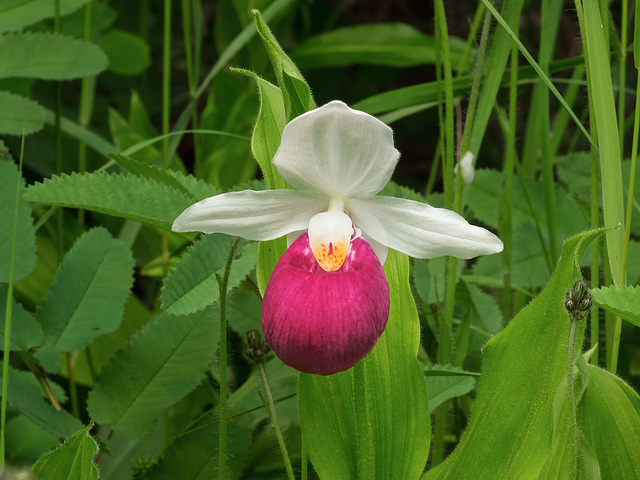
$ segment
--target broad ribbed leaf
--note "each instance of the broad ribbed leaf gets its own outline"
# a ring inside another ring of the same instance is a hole
[[[233,238],[219,233],[211,235],[203,235],[201,239],[185,253],[183,259],[170,273],[164,283],[161,295],[162,309],[173,314],[188,314],[202,309],[218,301],[220,293],[216,274],[222,276]],[[257,244],[253,243],[247,245],[242,249],[240,257],[234,260],[230,274],[228,286],[230,290],[235,287],[255,268],[256,262]]]
[[[78,174],[56,176],[28,187],[23,198],[27,200],[46,204],[91,210],[125,218],[136,220],[169,230],[175,218],[195,201],[183,192],[158,182],[133,175],[111,174],[103,172],[94,173]]]
[[[302,431],[311,460],[320,477],[334,480],[360,478],[371,480],[393,478],[410,480],[419,478],[423,471],[428,455],[430,440],[430,419],[425,380],[416,357],[419,343],[419,320],[409,284],[409,263],[407,257],[390,250],[384,269],[390,286],[391,306],[388,325],[371,354],[347,371],[328,376],[301,374],[298,389],[298,401]]]
[[[0,78],[14,77],[47,79],[52,80],[64,80],[99,74],[107,65],[107,57],[98,46],[67,36],[45,33],[20,33],[18,34],[8,34],[0,36],[0,55],[3,60],[0,64]]]
[[[25,350],[31,347],[40,345],[43,339],[43,331],[39,324],[33,316],[23,308],[24,307],[13,299],[12,316],[11,345],[11,350]],[[3,285],[0,285],[0,344],[4,345],[5,314],[6,310],[7,290]]]
[[[28,135],[41,129],[44,125],[44,115],[42,107],[32,100],[27,98],[4,91],[0,91],[0,134],[17,135]]]
[[[613,374],[593,365],[587,365],[589,382],[577,409],[577,420],[585,438],[597,456],[602,479],[635,479],[640,471],[640,416],[640,398],[634,390]]]
[[[59,437],[67,437],[78,431],[82,426],[79,420],[65,410],[57,410],[49,403],[44,400],[37,386],[22,378],[16,377],[9,375],[7,403],[15,408],[35,423],[47,431]]]
[[[545,464],[551,451],[554,431],[553,399],[566,374],[567,348],[570,320],[564,305],[566,292],[580,277],[578,261],[591,240],[603,232],[599,230],[582,233],[567,240],[554,273],[544,290],[512,320],[502,332],[489,340],[483,349],[482,369],[475,405],[465,433],[455,451],[440,465],[427,473],[424,479],[460,479],[472,472],[475,479],[515,478],[535,478]],[[580,322],[576,338],[581,346],[584,329],[584,322]]]
[[[264,22],[259,12],[254,11],[256,28],[260,36],[269,55],[281,89],[283,94],[286,114],[288,121],[310,110],[316,108],[310,89],[299,70],[283,50],[269,28]]]
[[[628,285],[619,287],[612,286],[599,288],[591,290],[592,298],[600,307],[618,315],[636,326],[640,327],[640,286],[632,286]]]
[[[89,435],[89,431],[93,426],[92,422],[89,425],[69,438],[56,449],[41,456],[31,467],[37,480],[94,480],[98,478],[98,470],[92,459],[98,451],[97,442]]]
[[[402,23],[378,23],[380,24],[359,25],[340,28],[312,37],[294,49],[291,55],[302,70],[360,64],[367,64],[397,67],[407,67],[435,63],[437,52],[435,38],[424,34],[413,26]],[[449,37],[449,47],[451,51],[451,60],[455,69],[458,65],[465,46],[464,41],[455,37]]]
[[[0,5],[0,33],[10,31],[17,31],[46,18],[54,17],[54,9],[51,4],[50,0],[4,0]],[[61,16],[69,14],[91,0],[60,0],[60,12]]]
[[[31,209],[28,203],[23,200],[21,194],[24,189],[24,181],[18,171],[17,165],[10,160],[0,159],[0,225],[3,225],[0,229],[0,282],[8,282],[10,277],[11,262],[14,264],[14,280],[19,280],[26,277],[35,267],[36,258],[35,229],[31,215]],[[15,256],[12,257],[12,249],[16,208],[17,208],[17,214]],[[18,203],[16,207],[16,196],[18,185],[21,190],[18,199]]]
[[[99,378],[88,398],[87,407],[92,419],[99,424],[110,424],[113,429],[125,436],[133,438],[143,438],[151,432],[165,409],[177,402],[195,388],[203,378],[216,349],[216,319],[209,308],[192,315],[178,316],[163,313],[147,324],[131,340],[102,370]]]
[[[128,247],[120,240],[112,238],[106,229],[99,227],[84,233],[66,255],[56,274],[48,295],[37,312],[37,318],[45,333],[45,345],[53,345],[59,350],[68,352],[84,349],[95,337],[115,331],[122,321],[124,308],[132,286],[134,261]]]

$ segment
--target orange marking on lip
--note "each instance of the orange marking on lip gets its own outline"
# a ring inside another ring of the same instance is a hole
[[[316,260],[320,266],[322,268],[326,271],[336,271],[342,266],[346,258],[346,254],[348,250],[348,244],[345,246],[338,244],[335,245],[330,241],[328,246],[322,242],[312,246],[312,251]]]

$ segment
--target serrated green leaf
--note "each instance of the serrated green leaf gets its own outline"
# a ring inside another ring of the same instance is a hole
[[[140,37],[129,32],[117,29],[111,29],[100,36],[100,46],[107,55],[109,64],[109,69],[114,72],[121,75],[133,76],[138,75],[145,71],[150,66],[150,50],[148,44]]]
[[[18,31],[41,20],[54,16],[54,10],[49,0],[5,0],[0,5],[0,32]],[[91,0],[60,0],[60,12],[61,16],[71,13],[90,1]]]
[[[145,325],[131,340],[102,370],[100,376],[87,400],[87,408],[93,420],[99,424],[110,424],[114,430],[129,438],[142,438],[151,432],[164,410],[178,401],[195,388],[203,378],[215,351],[216,343],[216,320],[213,309],[209,308],[187,316],[176,316],[164,313]]]
[[[108,156],[115,161],[118,165],[135,175],[154,180],[158,182],[169,186],[188,194],[190,193],[179,181],[166,170],[162,170],[154,165],[140,161],[124,155],[116,153],[112,153]]]
[[[98,478],[98,470],[96,466],[93,462],[93,458],[98,450],[97,442],[89,435],[89,431],[93,426],[92,422],[89,425],[66,440],[64,443],[54,450],[43,455],[36,461],[32,468],[37,480],[94,480]]]
[[[600,307],[617,315],[640,328],[640,286],[635,286],[627,285],[619,287],[612,285],[609,287],[603,287],[590,290],[593,298],[593,299]]]
[[[298,402],[302,431],[311,460],[320,477],[334,480],[360,478],[373,479],[416,479],[422,474],[428,454],[430,435],[430,421],[425,380],[417,360],[419,340],[419,319],[409,285],[409,262],[406,256],[390,250],[384,268],[390,286],[391,306],[387,327],[371,353],[349,370],[328,376],[313,375],[301,373],[298,389]]]
[[[24,199],[45,204],[76,208],[81,208],[139,221],[168,230],[177,216],[193,203],[193,199],[181,191],[159,183],[154,180],[146,179],[133,175],[109,174],[105,172],[90,173],[55,176],[27,188]]]
[[[22,198],[21,194],[24,189],[24,181],[18,171],[17,165],[10,160],[0,159],[0,224],[4,227],[0,228],[0,282],[9,282],[10,272],[12,260],[14,265],[13,279],[16,281],[25,278],[35,267],[36,258],[35,229],[31,215],[31,208]],[[14,235],[13,224],[17,220],[16,235],[15,255],[12,259],[12,247]],[[18,200],[18,204],[16,207],[16,192],[19,185],[21,191]],[[17,219],[15,217],[17,207]]]
[[[211,413],[191,427],[189,432],[178,437],[164,452],[160,461],[152,467],[148,473],[148,477],[157,480],[201,480],[218,479],[236,480],[242,477],[244,465],[248,459],[253,440],[253,427],[251,421],[246,415],[228,420],[227,451],[228,457],[226,474],[222,475],[219,470],[219,456],[218,452],[219,438],[219,411]]]
[[[44,124],[44,115],[42,107],[32,100],[27,98],[4,91],[0,91],[0,134],[14,135],[31,134],[43,128]]]
[[[299,70],[281,47],[269,28],[263,20],[259,12],[254,10],[256,28],[262,40],[269,55],[281,89],[283,94],[286,114],[288,121],[310,110],[316,108],[310,89]]]
[[[4,59],[0,65],[0,78],[16,77],[25,78],[35,78],[53,80],[67,80],[85,76],[96,75],[105,69],[107,65],[107,58],[103,51],[97,46],[68,36],[45,33],[19,33],[17,34],[8,34],[0,36],[0,55]]]
[[[334,29],[310,38],[293,50],[291,55],[302,70],[360,64],[366,64],[399,67],[407,67],[435,63],[437,51],[435,38],[424,34],[413,26],[403,23],[377,23],[379,24],[358,25]],[[458,66],[466,43],[460,39],[452,36],[448,38],[452,64],[454,68]]]
[[[84,233],[66,255],[56,274],[48,295],[35,315],[45,331],[45,345],[52,345],[61,351],[69,352],[84,349],[95,337],[115,331],[122,321],[124,308],[132,286],[134,261],[129,249],[122,241],[112,238],[106,229],[99,227]]]
[[[11,350],[25,350],[31,347],[40,345],[43,339],[43,330],[33,316],[24,309],[21,304],[12,298],[13,303],[12,312]],[[2,285],[0,285],[0,344],[4,345],[4,339],[5,317],[7,297],[7,289]]]
[[[577,255],[604,230],[594,230],[577,235],[567,240],[554,273],[543,291],[514,318],[501,333],[491,338],[483,348],[482,370],[473,412],[466,430],[456,449],[442,464],[428,472],[422,479],[460,479],[472,470],[476,479],[515,478],[534,478],[544,466],[551,451],[554,431],[553,402],[548,399],[553,398],[565,377],[570,320],[563,301],[567,291],[580,277]],[[578,326],[576,337],[581,345],[585,326],[583,321]]]
[[[216,275],[222,275],[232,242],[231,237],[220,234],[205,235],[185,253],[182,261],[170,273],[163,285],[161,296],[162,309],[173,314],[188,314],[199,310],[218,301],[219,297],[219,287]],[[234,261],[230,274],[228,286],[230,290],[238,285],[255,267],[256,262],[257,244],[253,243],[245,246],[242,250],[239,258]]]
[[[26,380],[18,377],[14,377],[10,373],[8,385],[7,403],[15,408],[32,421],[50,433],[59,437],[67,437],[78,431],[82,426],[79,420],[65,410],[57,410],[50,404],[45,402],[37,387]]]

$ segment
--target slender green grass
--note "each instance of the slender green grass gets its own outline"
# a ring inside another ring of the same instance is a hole
[[[170,103],[171,81],[171,42],[172,34],[171,30],[172,0],[165,0],[164,7],[163,66],[162,108],[162,134],[165,135],[169,133],[170,127]],[[169,138],[165,137],[162,144],[162,167],[166,170],[170,164],[169,143]]]
[[[22,169],[24,153],[24,134],[22,139],[19,166],[18,170],[19,174],[16,184],[16,188],[13,225],[12,226],[11,257],[6,303],[3,354],[2,387],[2,394],[0,410],[0,468],[4,466],[5,462],[5,430],[6,422],[10,356],[11,346],[12,318],[13,295],[14,283],[14,270],[16,251],[18,220],[18,208],[20,196],[20,192],[22,188],[21,181]]]

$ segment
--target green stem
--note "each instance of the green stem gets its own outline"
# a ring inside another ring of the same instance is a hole
[[[306,447],[306,443],[304,439],[304,435],[302,435],[301,444],[301,480],[307,480],[308,476],[308,456]]]
[[[626,68],[628,27],[627,29],[628,15],[628,0],[622,0],[621,11],[621,23],[620,46],[620,54],[618,58],[618,78],[619,82],[618,95],[618,117],[619,133],[620,151],[624,153],[624,130],[623,126],[625,122],[625,108],[626,86]],[[636,8],[638,8],[637,1]]]
[[[9,373],[9,367],[11,340],[12,320],[12,316],[15,256],[16,256],[17,231],[18,219],[18,208],[20,196],[22,177],[21,178],[24,150],[24,134],[22,138],[18,175],[16,186],[13,226],[13,232],[11,244],[11,259],[6,303],[3,354],[2,395],[0,410],[0,467],[3,467],[5,463],[5,431],[7,407],[7,400]]]
[[[164,5],[164,33],[163,56],[163,79],[162,102],[162,134],[166,135],[169,131],[170,115],[170,92],[171,70],[171,14],[172,0],[165,0]],[[169,138],[164,138],[162,144],[162,167],[166,170],[169,165]]]
[[[95,77],[92,76],[82,77],[81,86],[79,116],[78,122],[81,127],[86,128],[90,120],[93,107],[93,98],[95,82]],[[92,40],[92,3],[88,3],[85,7],[84,26],[84,41],[89,42]],[[79,145],[78,172],[81,174],[86,171],[87,159],[87,144],[80,140]],[[81,225],[84,224],[85,213],[85,209],[78,209],[78,220]]]
[[[258,362],[258,368],[265,391],[267,399],[267,408],[269,413],[271,424],[274,429],[284,462],[287,474],[289,480],[295,480],[290,459],[288,453],[278,422],[275,409],[275,405],[273,399],[266,372],[264,366],[263,362]]]
[[[576,411],[573,370],[574,362],[574,352],[577,322],[577,318],[570,314],[570,328],[568,345],[567,364],[567,394],[569,405],[569,409],[571,417],[570,432],[571,440],[573,443],[573,458],[576,463],[576,467],[574,471],[577,475],[578,447],[578,433]]]
[[[227,398],[228,394],[227,375],[227,315],[226,311],[227,299],[227,289],[230,272],[235,250],[239,242],[239,238],[235,237],[232,243],[227,260],[224,273],[222,278],[218,277],[220,296],[219,302],[220,320],[219,324],[220,330],[219,334],[220,342],[219,358],[220,370],[220,394],[219,413],[220,417],[219,440],[219,470],[220,474],[219,478],[226,479],[227,435]]]
[[[69,387],[71,404],[72,408],[72,413],[76,418],[80,418],[80,413],[78,401],[77,388],[76,382],[74,377],[74,373],[75,363],[72,357],[72,352],[66,352],[66,359],[67,363]]]

